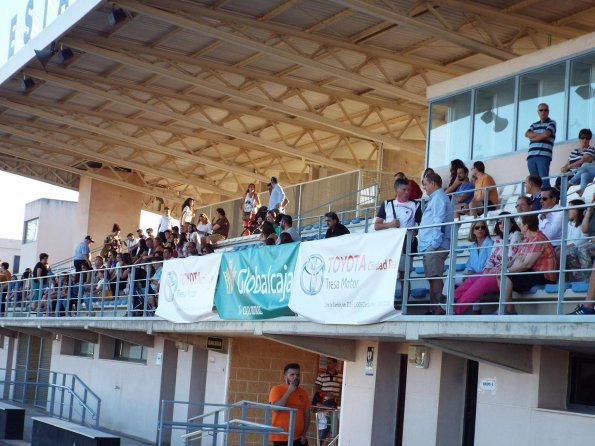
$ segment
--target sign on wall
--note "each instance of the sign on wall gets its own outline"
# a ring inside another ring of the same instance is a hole
[[[216,307],[221,318],[227,320],[241,320],[268,319],[283,316],[291,316],[295,314],[287,307],[292,287],[297,254],[300,247],[299,243],[288,244],[249,249],[238,252],[227,252],[223,254],[220,273],[215,298]]]
[[[405,228],[386,231],[379,231],[374,233],[349,235],[302,244],[297,261],[289,306],[294,312],[312,321],[329,324],[359,324],[376,323],[394,313],[394,293],[398,276],[399,259],[406,233]]]
[[[213,301],[222,255],[216,253],[205,256],[194,256],[183,259],[172,259],[164,262],[160,285],[158,307],[156,311],[156,315],[173,322],[184,323],[197,322],[213,315]]]
[[[35,55],[34,50],[42,50],[75,24],[79,20],[96,6],[102,0],[4,0],[2,4],[2,11],[0,15],[0,29],[2,33],[0,37],[0,84],[21,68]]]

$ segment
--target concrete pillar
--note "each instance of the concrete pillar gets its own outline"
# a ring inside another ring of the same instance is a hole
[[[371,444],[375,445],[386,444],[394,444],[397,431],[397,419],[398,401],[400,380],[401,356],[397,350],[397,344],[390,342],[381,342],[378,346],[377,373],[375,389],[375,395],[373,417],[372,439]]]
[[[372,431],[374,412],[374,404],[377,375],[378,342],[372,341],[358,341],[356,348],[356,361],[345,361],[341,412],[340,419],[340,439],[339,443],[343,446],[371,446]],[[372,365],[371,374],[366,373],[369,346],[374,348],[374,357]]]
[[[79,187],[79,200],[77,216],[77,242],[82,240],[88,234],[92,235],[96,242],[91,248],[97,248],[101,246],[104,239],[110,232],[114,223],[118,223],[122,230],[123,239],[129,231],[134,233],[139,226],[142,203],[142,194],[138,192],[81,176]],[[126,179],[135,184],[139,181],[135,174],[127,174],[131,177]]]

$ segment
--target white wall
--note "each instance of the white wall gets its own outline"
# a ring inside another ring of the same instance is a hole
[[[552,401],[560,398],[558,394],[563,393],[562,399],[565,406],[567,380],[563,375],[568,366],[567,353],[556,355],[556,351],[535,347],[533,356],[534,374],[518,373],[483,364],[479,366],[479,383],[483,378],[496,379],[496,392],[478,390],[475,444],[486,446],[558,446],[564,444],[592,444],[595,415],[575,413],[564,410],[553,410],[538,407],[539,396],[550,404],[559,404]],[[547,377],[560,377],[557,381],[553,381]],[[552,362],[554,356],[558,357],[558,361]],[[500,427],[495,431],[495,425]]]
[[[436,445],[436,437],[439,405],[440,381],[442,366],[442,352],[431,348],[429,368],[425,369],[420,369],[408,363],[405,406],[403,445],[430,446]]]
[[[163,338],[156,337],[154,348],[149,349],[146,364],[106,359],[99,359],[99,345],[95,345],[95,358],[88,358],[60,354],[60,341],[55,341],[52,350],[51,371],[73,373],[79,376],[102,400],[101,407],[100,426],[105,426],[112,430],[152,442],[156,440],[160,395],[161,365],[155,365],[157,352],[163,352]]]
[[[14,273],[14,256],[21,256],[21,240],[11,239],[0,239],[0,262],[8,262],[10,266],[9,270]],[[24,267],[21,265],[19,269],[19,274],[23,272],[26,267]]]
[[[378,353],[378,342],[368,341],[357,341],[355,362],[345,361],[344,365],[342,399],[342,405],[340,419],[340,446],[369,446],[371,442],[376,376],[377,357],[374,358],[373,376],[365,374],[368,346],[375,347],[375,357]]]
[[[50,266],[55,263],[72,257],[75,242],[76,214],[77,202],[54,200],[44,198],[28,203],[25,209],[25,221],[39,217],[38,234],[37,241],[23,244],[21,250],[21,271],[28,267],[33,268],[39,259],[39,254],[43,252],[48,253]]]

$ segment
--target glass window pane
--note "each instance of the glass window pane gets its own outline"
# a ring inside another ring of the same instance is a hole
[[[74,340],[74,355],[77,356],[94,357],[94,343],[77,340]]]
[[[511,79],[481,88],[476,91],[475,102],[474,133],[472,159],[477,159],[506,154],[513,151],[514,140],[513,136],[514,128],[514,93],[515,86],[514,79]]]
[[[33,242],[37,240],[38,225],[39,219],[35,219],[29,220],[25,222],[24,235],[23,239],[23,243],[28,243]]]
[[[451,160],[457,158],[464,160],[470,159],[470,137],[471,121],[470,117],[471,101],[471,93],[467,92],[444,100],[434,102],[431,105],[431,122],[428,166],[435,168],[448,165]]]
[[[537,110],[539,103],[548,103],[550,112],[549,117],[556,122],[557,126],[556,131],[556,140],[559,142],[565,140],[565,120],[564,115],[565,105],[565,64],[562,63],[523,75],[520,79],[519,117],[517,139],[517,150],[527,150],[529,146],[529,141],[524,135],[529,128],[531,124],[539,120]]]
[[[120,340],[116,340],[115,344],[115,348],[114,359],[116,359],[134,362],[139,362],[146,363],[148,349],[142,346],[134,344],[124,341]]]
[[[575,60],[571,64],[570,95],[569,100],[569,139],[573,139],[578,138],[579,131],[583,128],[592,128],[595,117],[595,54],[594,54]]]

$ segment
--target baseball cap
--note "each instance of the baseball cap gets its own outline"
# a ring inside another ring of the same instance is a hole
[[[88,234],[85,238],[85,240],[87,240],[91,242],[92,243],[94,243],[95,242],[93,238],[89,235]]]

